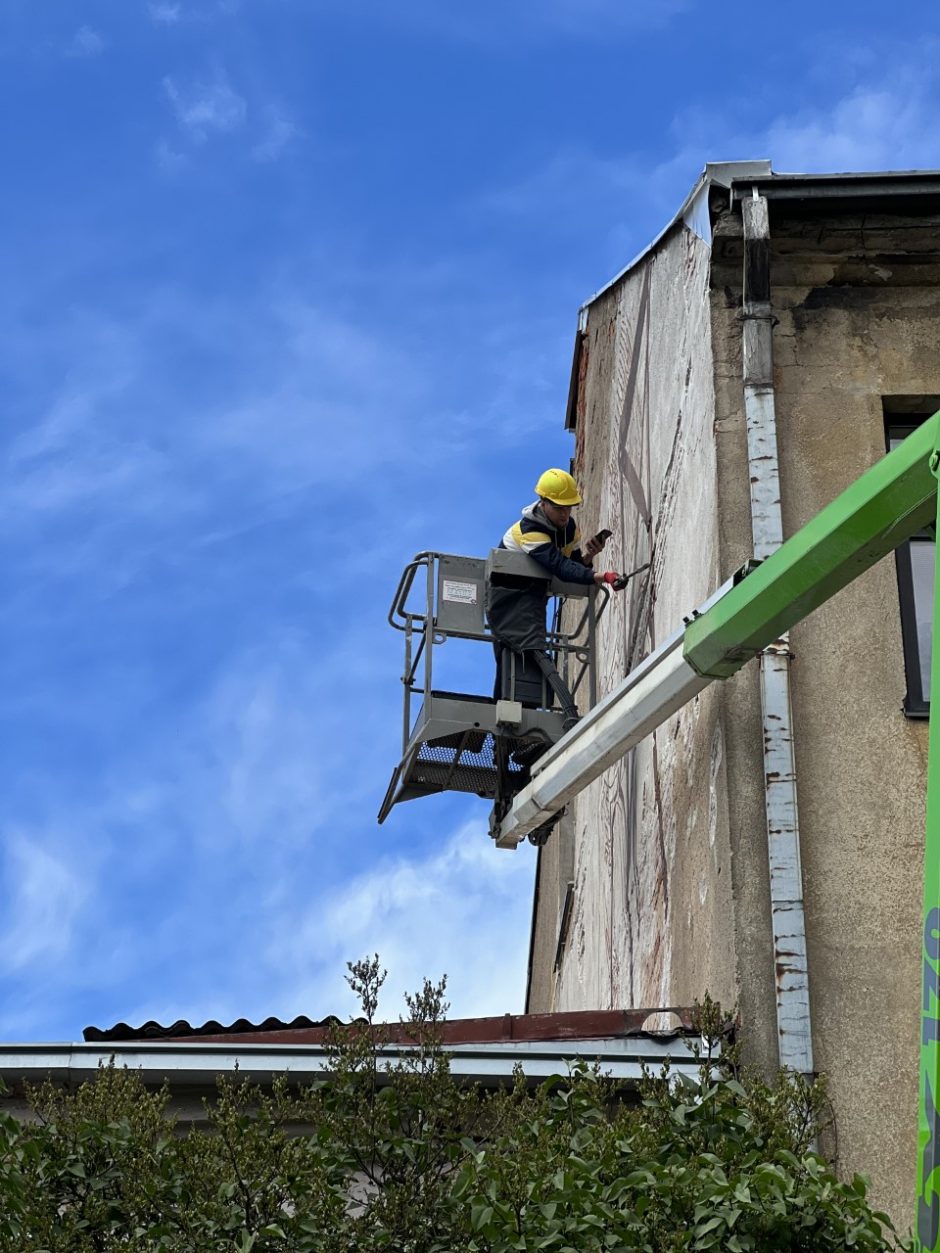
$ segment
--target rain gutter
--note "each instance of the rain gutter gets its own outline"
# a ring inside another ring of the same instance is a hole
[[[932,170],[899,171],[823,174],[769,174],[752,177],[746,173],[736,179],[731,189],[731,205],[752,197],[753,190],[768,200],[805,201],[854,201],[861,209],[906,200],[922,202],[924,197],[940,198],[940,171]]]
[[[336,1059],[323,1046],[244,1044],[232,1047],[200,1043],[127,1043],[106,1047],[96,1044],[14,1044],[0,1047],[0,1077],[11,1089],[46,1079],[71,1085],[92,1079],[101,1067],[113,1064],[139,1072],[146,1083],[169,1083],[174,1088],[212,1088],[217,1075],[237,1071],[259,1084],[268,1084],[280,1074],[302,1084],[327,1076]],[[452,1075],[491,1086],[512,1082],[514,1069],[518,1064],[528,1079],[536,1082],[568,1070],[571,1062],[578,1059],[597,1064],[616,1081],[640,1082],[646,1068],[657,1068],[669,1059],[674,1073],[696,1076],[700,1063],[692,1049],[702,1040],[689,1031],[615,1038],[545,1042],[522,1041],[458,1045],[446,1049]],[[388,1071],[417,1053],[415,1046],[392,1046],[379,1049],[379,1070]]]
[[[788,632],[783,632],[759,653],[764,769],[764,794],[773,939],[779,1065],[808,1076],[814,1073],[808,968],[800,850],[800,842],[790,676],[791,655]],[[769,204],[755,187],[751,196],[741,200],[744,234],[744,272],[742,317],[744,410],[746,419],[754,558],[762,562],[781,547],[783,534],[773,371]]]

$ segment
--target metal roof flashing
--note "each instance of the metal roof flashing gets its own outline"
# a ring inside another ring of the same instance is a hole
[[[643,250],[580,306],[565,417],[565,430],[574,431],[576,427],[576,411],[582,341],[587,331],[588,313],[590,306],[617,284],[658,247],[661,242],[681,223],[711,246],[711,222],[709,210],[709,192],[714,185],[729,189],[733,182],[748,179],[763,179],[773,176],[770,159],[753,160],[722,162],[708,162],[675,215]]]
[[[677,225],[682,223],[710,245],[711,231],[708,209],[708,191],[715,185],[729,189],[733,183],[748,180],[774,178],[770,159],[725,162],[708,162],[675,215],[647,246],[620,271],[585,301],[581,307],[581,313],[614,286],[650,254]]]

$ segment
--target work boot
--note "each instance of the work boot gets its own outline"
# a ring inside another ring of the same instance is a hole
[[[580,715],[576,713],[565,715],[562,725],[563,733],[569,732],[572,728],[576,726],[580,720]]]

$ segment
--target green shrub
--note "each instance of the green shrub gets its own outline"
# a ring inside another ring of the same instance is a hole
[[[389,1072],[381,1064],[382,1033],[373,1020],[384,975],[376,958],[351,965],[349,980],[362,1002],[364,1019],[333,1034],[330,1071],[324,1081],[299,1092],[280,1079],[267,1094],[237,1074],[220,1078],[207,1129],[179,1127],[167,1113],[168,1092],[149,1093],[137,1073],[109,1067],[71,1093],[46,1085],[28,1093],[37,1121],[21,1123],[0,1115],[0,1253],[437,1253],[576,1253],[685,1250],[770,1251],[880,1250],[910,1248],[868,1204],[863,1180],[841,1183],[812,1147],[826,1106],[824,1087],[782,1074],[773,1085],[741,1075],[733,1048],[722,1057],[705,1052],[696,1080],[666,1072],[646,1076],[639,1101],[628,1100],[595,1070],[580,1064],[531,1091],[519,1072],[510,1090],[489,1094],[454,1081],[439,1039],[446,1008],[444,981],[407,998],[410,1029],[419,1047]],[[717,1035],[719,1012],[707,1001],[701,1012],[705,1031]]]

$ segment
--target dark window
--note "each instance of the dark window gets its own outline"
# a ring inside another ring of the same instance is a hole
[[[935,570],[935,544],[932,532],[921,531],[896,550],[903,647],[907,684],[904,712],[910,717],[925,718],[929,716],[930,677]],[[935,411],[936,407],[920,412],[902,414],[894,412],[886,412],[886,431],[889,450],[896,448],[900,442]]]

